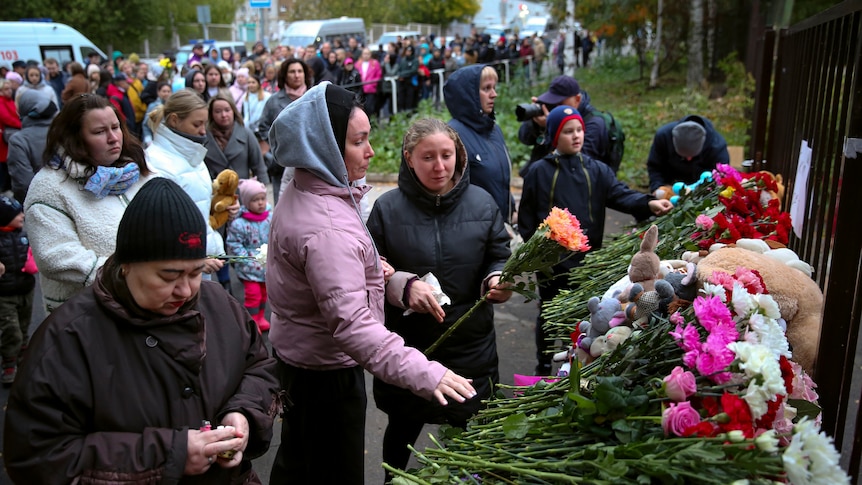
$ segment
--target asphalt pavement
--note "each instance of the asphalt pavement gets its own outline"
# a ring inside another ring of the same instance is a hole
[[[509,302],[496,306],[495,320],[500,368],[501,383],[512,384],[514,374],[531,374],[535,366],[534,326],[539,309],[537,302],[527,302],[520,295],[514,295]],[[366,385],[368,392],[368,405],[366,421],[365,481],[369,485],[382,484],[384,474],[381,465],[382,438],[387,422],[386,415],[375,408],[372,392],[372,380],[370,374],[366,373]],[[269,482],[269,472],[280,441],[281,423],[279,419],[274,426],[274,437],[269,450],[265,455],[254,461],[254,467],[265,484]],[[630,216],[608,209],[605,228],[605,235],[623,231],[624,226],[635,221]],[[31,332],[35,330],[45,317],[41,302],[41,292],[38,283],[34,298],[34,308]],[[437,427],[428,425],[417,443],[417,449],[423,449],[432,443],[427,437],[428,433],[434,433]],[[386,191],[396,187],[390,183],[382,183],[376,185],[370,194],[372,201]],[[5,420],[5,406],[9,393],[9,388],[0,388],[0,402],[4,403],[0,416]],[[239,298],[242,294],[242,285],[234,278],[232,292]],[[6,485],[12,483],[4,471],[0,469],[0,485]],[[0,426],[0,447],[2,447],[3,430]],[[415,457],[409,466],[416,466]],[[514,191],[517,199],[519,193],[516,187]]]

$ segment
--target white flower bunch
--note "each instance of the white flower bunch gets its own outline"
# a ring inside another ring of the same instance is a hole
[[[787,394],[782,377],[780,366],[771,349],[761,344],[754,344],[743,341],[728,343],[728,348],[734,352],[739,362],[739,367],[745,374],[749,381],[748,387],[742,397],[748,404],[752,413],[752,417],[756,420],[768,412],[768,402],[774,400],[779,395],[783,396]]]
[[[817,424],[804,417],[800,422],[795,425],[790,444],[782,454],[782,458],[787,476],[791,484],[798,485],[828,485],[849,484],[849,478],[839,465],[839,456],[832,443],[832,439],[818,429]]]
[[[747,328],[744,335],[745,341],[754,344],[761,344],[772,350],[776,361],[781,355],[791,359],[791,353],[784,331],[778,323],[778,319],[781,319],[779,307],[770,294],[750,294],[745,287],[737,282],[734,286],[732,294],[732,303],[739,322],[747,320]]]
[[[255,256],[256,261],[262,265],[266,265],[267,258],[268,244],[262,244],[258,250]]]

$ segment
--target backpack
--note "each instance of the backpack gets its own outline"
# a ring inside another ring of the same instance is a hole
[[[584,118],[585,124],[589,118],[593,116],[599,116],[604,120],[608,135],[606,156],[604,162],[617,172],[620,166],[624,153],[624,145],[626,136],[622,128],[617,122],[614,117],[610,112],[593,109]]]

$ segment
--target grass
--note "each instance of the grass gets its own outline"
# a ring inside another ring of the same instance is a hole
[[[661,75],[658,88],[648,89],[648,76],[640,80],[636,58],[607,57],[597,59],[592,67],[577,70],[576,76],[583,90],[588,92],[595,107],[612,113],[626,132],[625,154],[618,177],[636,189],[645,190],[648,186],[646,162],[654,133],[661,126],[689,114],[699,114],[708,117],[730,145],[747,145],[750,122],[747,112],[751,109],[753,81],[745,74],[742,64],[732,58],[721,61],[720,66],[724,74],[726,91],[723,96],[710,100],[709,87],[694,91],[685,90],[685,72],[671,72]],[[372,131],[371,142],[377,153],[371,162],[371,172],[397,173],[400,162],[401,137],[415,117],[437,117],[448,121],[450,117],[447,110],[435,111],[431,103],[426,101],[421,103],[415,114],[393,116],[389,123]],[[546,90],[549,78],[529,88],[515,75],[511,84],[500,84],[496,103],[497,121],[503,131],[513,164],[517,166],[528,159],[530,148],[517,141],[518,123],[514,114],[515,105],[528,102],[531,95],[538,95]]]

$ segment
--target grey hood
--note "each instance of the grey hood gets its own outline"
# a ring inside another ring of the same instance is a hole
[[[18,110],[23,124],[31,125],[34,124],[50,124],[58,109],[48,94],[40,90],[32,89],[28,89],[21,94],[18,99]]]
[[[325,82],[315,86],[283,109],[274,122],[269,132],[269,140],[273,156],[277,163],[282,166],[307,169],[329,184],[338,187],[348,187],[348,176],[343,156],[337,142],[329,117],[329,113],[326,101],[326,87],[329,83]]]

